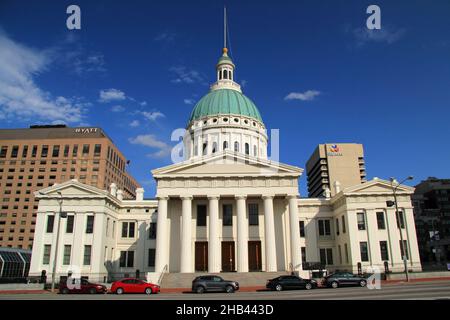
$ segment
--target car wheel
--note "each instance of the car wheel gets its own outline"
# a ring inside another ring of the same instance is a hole
[[[228,287],[227,285],[225,289],[227,293],[234,293],[234,291],[235,291],[233,287],[229,285]]]
[[[95,288],[90,288],[89,291],[90,294],[96,294],[97,292]]]
[[[151,288],[146,288],[145,290],[145,294],[150,295],[153,293]]]
[[[117,288],[116,290],[116,294],[120,295],[124,293],[124,292],[123,288]]]
[[[361,287],[365,287],[367,284],[368,283],[364,280],[361,280],[359,283],[359,284]]]
[[[67,288],[63,288],[61,292],[63,294],[68,294],[69,293],[69,289]]]
[[[338,288],[339,286],[338,282],[334,281],[331,283],[331,287],[334,288]]]
[[[196,293],[201,294],[205,292],[205,288],[202,286],[200,286],[196,288]]]
[[[312,287],[311,283],[307,283],[305,286],[305,289],[309,290],[313,288]]]
[[[283,289],[282,285],[281,284],[277,284],[275,287],[275,290],[278,291],[282,291]]]

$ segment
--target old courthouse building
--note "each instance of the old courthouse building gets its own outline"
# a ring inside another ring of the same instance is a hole
[[[124,199],[122,191],[114,184],[107,190],[71,180],[40,190],[35,196],[40,199],[33,252],[30,274],[38,275],[43,269],[49,273],[57,249],[57,273],[63,275],[77,267],[83,275],[95,281],[135,274],[136,270],[154,280],[164,273],[173,274],[203,272],[284,272],[295,271],[305,275],[304,267],[307,262],[320,262],[330,270],[340,269],[356,272],[359,262],[364,270],[371,266],[383,268],[386,260],[392,271],[403,271],[400,232],[405,240],[408,269],[416,271],[421,270],[411,199],[413,188],[399,185],[397,196],[401,219],[397,221],[393,208],[386,207],[386,200],[393,200],[390,182],[378,178],[341,189],[337,183],[333,188],[333,194],[326,192],[319,198],[303,198],[299,196],[298,180],[304,172],[301,168],[269,160],[267,154],[268,138],[263,119],[256,105],[244,95],[234,78],[235,67],[225,48],[216,66],[217,81],[211,85],[210,91],[196,104],[189,118],[184,143],[185,161],[151,171],[158,187],[155,200],[144,200],[143,189],[136,189],[136,199]],[[70,226],[67,219],[61,219],[61,227],[57,225],[60,200],[64,212],[73,217]],[[60,235],[58,249],[54,243],[59,229]]]

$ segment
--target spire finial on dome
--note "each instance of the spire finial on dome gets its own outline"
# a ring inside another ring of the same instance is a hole
[[[224,55],[227,54],[228,49],[227,48],[227,29],[226,12],[226,8],[224,5],[224,42],[223,53]]]

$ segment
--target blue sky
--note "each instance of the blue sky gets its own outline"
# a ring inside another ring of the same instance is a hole
[[[235,77],[243,86],[243,90],[257,105],[268,129],[280,129],[280,161],[304,168],[307,159],[318,143],[337,142],[364,143],[368,178],[415,175],[414,184],[429,176],[449,177],[450,150],[448,146],[450,111],[450,2],[445,1],[235,1],[41,1],[1,0],[0,5],[0,128],[27,127],[31,124],[64,122],[71,126],[85,125],[102,127],[131,161],[129,171],[145,186],[147,198],[153,196],[156,190],[149,170],[171,163],[167,150],[177,142],[170,142],[171,131],[185,126],[194,103],[204,95],[215,78],[214,66],[221,53],[223,4],[228,7],[231,55],[237,67]],[[382,29],[376,33],[366,30],[366,7],[375,3],[381,7]],[[81,30],[67,30],[66,25],[66,7],[71,4],[80,5],[82,15]],[[300,193],[306,195],[306,176],[300,178]],[[285,99],[291,92],[296,99]]]

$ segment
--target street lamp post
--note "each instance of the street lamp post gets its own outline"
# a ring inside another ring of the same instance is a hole
[[[62,193],[59,191],[57,192],[60,197],[59,201],[58,199],[59,207],[58,218],[58,222],[56,230],[56,237],[55,252],[52,270],[53,268],[52,275],[51,292],[54,292],[55,290],[56,269],[58,255],[59,237],[60,230],[61,218],[65,218],[66,216],[62,211],[62,204],[63,200],[62,197]]]
[[[391,184],[393,191],[394,200],[396,212],[397,225],[400,233],[400,239],[401,245],[400,245],[402,253],[403,253],[402,258],[405,270],[405,273],[406,281],[409,282],[409,277],[407,261],[407,255],[405,246],[403,238],[402,226],[401,224],[402,220],[400,219],[398,205],[396,194],[398,187],[403,183],[408,180],[412,180],[414,176],[409,176],[399,183],[394,187],[395,178],[390,178]],[[403,217],[403,224],[405,219],[406,218],[404,213],[402,211]]]

